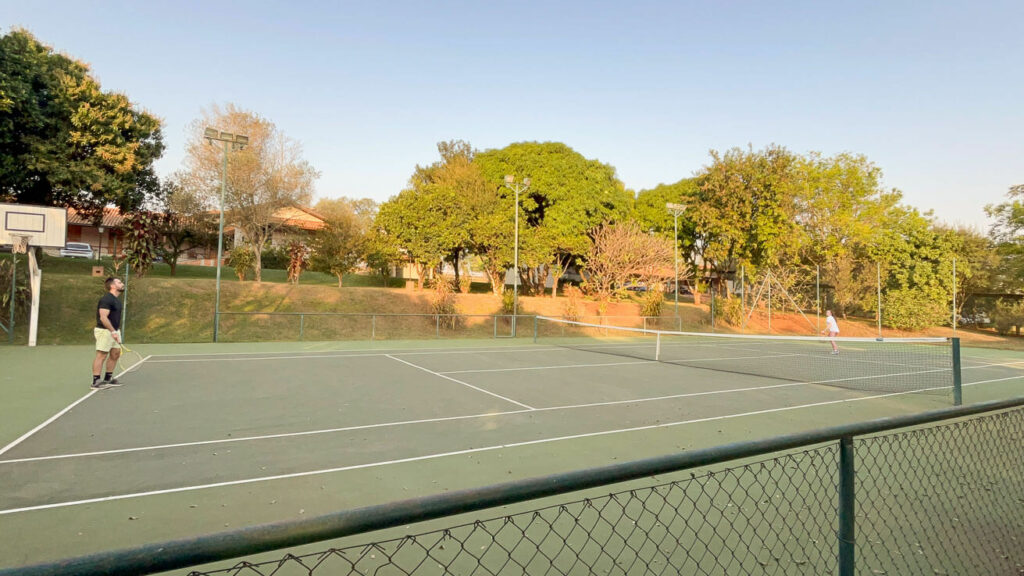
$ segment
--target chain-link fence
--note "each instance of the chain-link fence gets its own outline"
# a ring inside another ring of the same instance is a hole
[[[38,566],[5,574],[48,574],[57,566],[77,574],[146,573],[249,553],[352,535],[558,494],[658,476],[661,481],[611,493],[405,536],[267,561],[235,563],[230,567],[188,573],[192,576],[391,575],[536,576],[588,574],[619,575],[877,574],[975,575],[1024,574],[1024,397],[731,445],[339,513],[323,517]],[[775,457],[722,468],[724,464],[768,453]]]
[[[708,472],[684,479],[399,538],[256,564],[243,563],[210,572],[191,572],[192,576],[209,575],[373,574],[544,575],[597,574],[645,575],[838,574],[836,555],[838,450],[834,444],[724,470]],[[856,440],[856,553],[858,574],[990,575],[1024,573],[1024,409],[940,426]]]

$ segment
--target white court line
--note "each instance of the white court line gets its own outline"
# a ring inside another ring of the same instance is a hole
[[[462,370],[452,371],[438,372],[438,374],[483,373],[490,372],[521,371],[554,369],[577,368],[612,366],[646,364],[658,364],[658,362],[651,360],[640,360],[636,361],[609,363],[585,364],[562,365],[548,366],[489,369]]]
[[[987,364],[983,364],[975,366],[962,366],[960,370],[976,369],[983,368],[1012,366],[1017,365],[1024,364],[1024,361],[1013,361],[1015,362],[1010,362]]]
[[[571,405],[566,405],[487,413],[439,418],[392,422],[287,433],[149,446],[100,451],[54,455],[5,460],[0,460],[0,465],[7,464],[53,460],[91,456],[98,456],[215,444],[306,436],[369,429],[451,421],[494,417],[533,412],[568,410],[659,401],[776,389],[789,387],[826,384],[860,379],[860,376],[842,379],[808,382],[789,382],[778,384],[677,394]],[[951,385],[904,392],[911,393],[940,389],[949,389]]]
[[[525,404],[497,394],[456,379],[433,371],[393,356],[387,354],[387,357],[399,362],[420,370],[481,392],[506,401],[530,410],[536,409]]]
[[[218,357],[214,358],[190,358],[153,360],[149,363],[176,363],[199,362],[221,362],[259,360],[274,360],[324,358],[380,357],[388,357],[392,354],[411,355],[435,355],[487,353],[528,352],[563,351],[567,349],[538,346],[531,348],[501,349],[474,349],[444,350],[440,349],[430,352],[415,352],[393,351],[389,353],[380,351],[368,352],[357,352],[341,354],[312,354],[265,356],[256,356],[233,358]],[[173,354],[160,356],[161,357],[177,356]],[[195,356],[207,356],[201,354]]]
[[[757,386],[725,390],[713,390],[643,398],[537,408],[526,410],[516,410],[439,418],[402,421],[299,432],[171,444],[79,453],[34,457],[6,460],[0,460],[0,465],[18,463],[54,460],[90,456],[97,456],[184,447],[303,436],[419,424],[503,416],[534,412],[540,412],[577,409],[670,400],[684,398],[755,391],[806,385],[811,383],[797,383],[793,382],[766,386]]]
[[[804,354],[788,353],[786,354],[780,354],[753,356],[729,357],[698,358],[692,359],[668,360],[662,361],[666,363],[676,364],[688,362],[704,362],[730,360],[762,359],[775,358],[781,358],[799,356],[807,356]]]
[[[13,448],[36,433],[79,404],[100,390],[96,389],[91,389],[88,393],[59,412],[47,420],[1,449],[0,450],[1,455]]]
[[[276,355],[261,355],[257,352],[237,352],[180,354],[174,353],[152,355],[157,358],[182,357],[181,359],[156,360],[152,362],[192,362],[246,360],[251,359],[286,359],[385,356],[392,354],[413,355],[495,353],[537,351],[549,351],[566,350],[562,348],[539,344],[524,348],[460,348],[456,349],[434,348],[413,348],[405,349],[395,348],[320,350],[307,352],[283,353]],[[242,358],[226,358],[230,356],[242,356],[250,355]],[[188,358],[194,356],[201,358]]]
[[[9,444],[0,449],[0,456],[30,437],[69,411],[74,407],[88,398],[100,390],[98,389],[91,389],[88,393],[33,429],[23,435]],[[145,362],[150,357],[148,356],[130,366],[117,375],[118,378],[122,376],[128,371]]]
[[[539,412],[576,409],[669,400],[702,396],[737,393],[807,385],[827,384],[866,378],[876,378],[901,375],[900,374],[887,375],[806,382],[795,382],[773,385],[687,393],[643,398],[537,408],[449,417],[402,421],[297,432],[180,443],[147,446],[112,450],[65,454],[4,460],[0,460],[0,465],[7,464],[53,460],[91,456],[98,456],[196,446],[316,435],[369,429],[492,417],[511,415],[533,411]],[[87,395],[32,431],[1,450],[1,455],[96,391],[94,390]],[[961,384],[963,387],[981,384],[1024,378],[1024,375]],[[1024,361],[968,367],[963,370],[1019,364],[1024,364]],[[950,386],[943,386],[919,390],[909,391],[900,393],[913,393],[936,389],[946,389]],[[540,369],[542,368],[518,368],[513,370]],[[917,374],[921,372],[912,372],[906,374]],[[654,363],[650,361],[641,363]]]
[[[908,394],[914,392],[898,392],[858,398],[827,401],[815,403],[703,418],[628,428],[527,441],[425,455],[421,456],[325,469],[230,481],[143,492],[25,507],[14,509],[0,510],[0,515],[135,498],[199,490],[204,489],[310,476],[414,462],[467,454],[532,445],[608,435],[641,431],[779,412],[835,404],[881,398]]]

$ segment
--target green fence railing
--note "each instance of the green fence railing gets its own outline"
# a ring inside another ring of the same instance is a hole
[[[285,312],[221,312],[215,315],[217,341],[270,341],[367,340],[446,338],[491,338],[530,337],[533,333],[533,315],[520,314],[515,317],[504,314],[442,314],[384,313]],[[685,324],[677,317],[611,316],[584,316],[576,319],[584,321],[619,326],[681,330]]]
[[[323,515],[319,517],[267,525],[3,571],[0,576],[146,574],[189,567],[507,505],[658,476],[657,483],[400,537],[301,555],[190,572],[198,575],[373,574],[543,575],[566,574],[656,575],[669,574],[949,574],[968,575],[1020,573],[1024,562],[1024,397],[884,419],[734,444]],[[736,462],[769,454],[768,460]]]

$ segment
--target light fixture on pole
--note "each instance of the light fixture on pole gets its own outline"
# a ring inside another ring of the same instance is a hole
[[[241,150],[247,145],[249,140],[248,136],[229,133],[208,127],[204,131],[204,137],[211,146],[215,140],[223,143],[222,185],[220,195],[218,245],[216,268],[216,281],[215,312],[213,338],[214,342],[218,342],[219,324],[219,314],[221,269],[223,257],[224,202],[226,189],[228,154],[230,150]]]
[[[679,279],[678,264],[679,260],[678,251],[678,218],[686,209],[685,205],[673,203],[666,203],[666,209],[674,216],[674,265],[675,283],[674,287],[675,307],[675,314],[678,322],[679,316],[678,300],[679,288]]]
[[[519,277],[518,254],[519,216],[518,217],[519,198],[519,194],[529,189],[531,182],[530,178],[524,178],[521,182],[517,183],[513,175],[505,175],[504,185],[515,192],[514,215],[514,273],[513,280],[514,284],[512,330],[512,336],[515,337],[516,333],[516,319],[518,312],[518,291]]]
[[[106,230],[103,226],[99,226],[98,229],[99,239],[98,241],[97,260],[100,260],[102,256],[102,244],[103,236]]]

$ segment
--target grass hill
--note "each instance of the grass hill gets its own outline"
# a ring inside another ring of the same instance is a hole
[[[431,292],[406,289],[404,280],[361,275],[346,275],[341,289],[333,276],[305,271],[298,285],[288,284],[283,270],[264,270],[263,283],[239,282],[230,268],[222,270],[221,319],[220,333],[222,341],[283,340],[378,339],[452,337],[489,337],[510,332],[507,318],[494,319],[488,315],[501,314],[501,299],[491,294],[487,284],[474,284],[471,293],[455,295],[458,314],[481,316],[460,319],[456,327],[440,325],[431,316]],[[157,264],[145,278],[129,277],[125,329],[127,342],[212,342],[215,287],[215,268],[179,265],[177,276],[172,278],[167,264]],[[44,257],[38,344],[91,344],[96,302],[103,293],[102,279],[90,276],[94,261]],[[581,302],[585,321],[630,326],[641,326],[639,302],[632,299],[610,303],[601,316],[596,301]],[[667,301],[657,328],[710,331],[709,307],[680,302],[681,323],[677,324],[671,301]],[[771,334],[811,334],[816,318],[776,313],[772,317]],[[564,315],[567,298],[520,297],[520,314]],[[1004,338],[988,332],[958,330],[966,344],[1021,348],[1014,338]],[[872,320],[851,318],[841,321],[843,336],[874,336],[878,333]],[[766,318],[754,315],[746,333],[769,333]],[[27,320],[19,320],[15,333],[15,343],[27,342]],[[532,322],[520,321],[519,336],[532,335]],[[949,336],[949,328],[932,328],[926,335]],[[738,332],[738,328],[718,323],[717,331]],[[885,329],[885,336],[905,336],[909,334]],[[19,273],[24,277],[23,257],[19,262]]]

